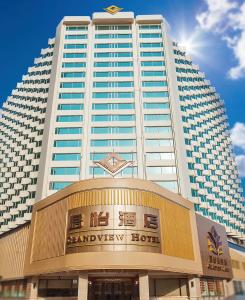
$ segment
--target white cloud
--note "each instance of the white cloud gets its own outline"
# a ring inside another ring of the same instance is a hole
[[[245,177],[245,124],[237,122],[231,130],[231,135],[232,141],[234,146],[239,148],[241,154],[240,154],[236,156],[236,160],[238,167],[239,173],[241,177]]]
[[[235,0],[204,0],[207,6],[206,10],[197,15],[196,18],[198,22],[201,29],[212,32],[219,35],[221,39],[225,41],[228,47],[232,49],[234,56],[238,64],[229,70],[228,74],[231,79],[237,79],[245,77],[245,11],[245,2],[241,3],[241,1]]]

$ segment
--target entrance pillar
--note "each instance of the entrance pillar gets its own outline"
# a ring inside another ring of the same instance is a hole
[[[192,277],[194,278],[189,278],[188,282],[190,295],[190,299],[192,300],[196,300],[201,298],[201,293],[200,282],[200,278],[196,277]]]
[[[82,273],[84,274],[80,274],[78,280],[78,298],[76,299],[81,300],[87,300],[88,298],[88,274],[86,273]]]
[[[149,278],[148,274],[139,274],[139,292],[140,300],[147,300],[151,299],[149,297]]]
[[[27,287],[27,299],[32,300],[36,300],[38,297],[38,279],[37,277],[33,277],[29,279],[28,278]]]
[[[234,297],[235,296],[234,281],[232,280],[223,280],[224,290],[226,298],[227,297],[232,297],[232,296]]]

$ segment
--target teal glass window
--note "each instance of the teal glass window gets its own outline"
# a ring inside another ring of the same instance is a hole
[[[133,98],[134,96],[134,92],[95,92],[94,91],[93,96],[94,99],[103,98],[107,99],[108,98]]]
[[[72,184],[74,183],[72,182],[67,181],[65,182],[50,182],[50,188],[48,189],[53,190],[59,190],[63,189]]]
[[[86,67],[86,63],[84,62],[65,62],[63,63],[62,64],[62,68],[79,68]]]
[[[162,187],[174,192],[177,192],[178,190],[178,188],[177,181],[154,181],[154,182]]]
[[[94,63],[94,67],[129,67],[133,66],[133,62],[129,61],[131,62],[126,61],[124,62],[96,62]]]
[[[79,153],[55,153],[54,155],[53,153],[52,160],[55,161],[77,161],[81,159],[81,154]]]
[[[94,72],[94,77],[133,77],[133,71],[116,71],[112,72],[108,71],[109,72]]]
[[[83,110],[84,106],[83,104],[62,104],[58,105],[58,110]]]
[[[148,30],[161,29],[161,25],[151,24],[153,25],[141,25],[139,26],[140,30]]]
[[[162,57],[164,56],[164,52],[162,51],[155,51],[149,52],[150,51],[146,52],[140,52],[140,56],[143,57]]]
[[[65,115],[61,116],[57,116],[56,121],[59,122],[82,122],[83,120],[83,116],[81,115]]]
[[[60,93],[59,95],[59,99],[83,99],[84,97],[84,93]]]
[[[141,66],[148,66],[146,67],[151,66],[165,66],[165,62],[163,61],[142,61],[141,64]]]
[[[149,76],[153,77],[162,76],[166,76],[166,71],[143,71],[141,72],[142,76]]]
[[[54,143],[54,147],[81,147],[82,143],[81,140],[55,140]]]
[[[143,87],[156,87],[167,86],[167,81],[143,81],[142,84]]]
[[[63,56],[63,58],[86,58],[87,54],[86,56],[86,53],[64,53]]]
[[[159,42],[161,43],[140,43],[140,47],[143,48],[154,48],[163,47],[163,43]]]
[[[167,126],[145,126],[144,129],[145,129],[145,133],[172,133],[172,131],[171,127]]]
[[[157,175],[172,174],[176,174],[176,167],[171,167],[173,166],[168,167],[156,166],[148,166],[150,167],[146,167],[147,171],[148,174]]]
[[[121,81],[117,82],[95,82],[93,83],[93,87],[100,88],[117,87],[132,87],[134,86],[134,82],[132,81]]]
[[[102,43],[100,44],[95,44],[95,49],[99,49],[112,48],[132,48],[132,43]]]
[[[162,34],[160,33],[140,33],[140,38],[162,38]]]
[[[64,44],[64,49],[86,49],[87,48],[87,44]]]
[[[92,117],[92,121],[95,122],[100,122],[107,121],[105,122],[118,121],[135,121],[135,115],[93,115]]]
[[[83,128],[81,127],[59,127],[61,128],[56,128],[55,130],[55,134],[81,134],[83,132]]]
[[[136,140],[130,139],[117,139],[113,140],[91,140],[91,146],[94,147],[131,147],[136,145]]]
[[[149,160],[174,160],[175,158],[175,156],[173,152],[150,152],[146,153],[146,159]]]
[[[85,85],[85,83],[83,82],[61,82],[60,84],[60,88],[83,88]]]
[[[54,167],[52,168],[51,169],[51,175],[79,175],[80,173],[80,168],[76,167]]]
[[[84,31],[88,30],[88,26],[66,26],[66,30],[69,31]]]
[[[169,146],[173,146],[173,140],[171,139],[146,139],[145,142],[146,146],[153,147]]]
[[[169,103],[162,103],[148,102],[150,103],[146,102],[145,102],[143,106],[146,109],[168,109],[169,107]]]
[[[97,58],[106,58],[123,57],[133,57],[133,53],[131,52],[102,52],[100,53],[94,53],[94,57]]]
[[[123,38],[132,38],[132,34],[95,34],[95,38],[98,39],[110,39],[117,38],[115,39],[120,38],[118,39]]]
[[[126,134],[135,133],[135,127],[92,127],[91,129],[91,133],[94,134]]]
[[[62,78],[80,78],[85,77],[85,72],[62,72],[61,75]]]
[[[72,39],[87,39],[87,34],[71,34],[73,35],[68,34],[70,35],[65,35],[65,39],[69,40]]]
[[[108,153],[104,153],[92,152],[94,153],[90,153],[90,160],[93,161],[99,161],[107,157],[108,155]],[[136,159],[136,153],[134,152],[122,152],[124,153],[119,153],[118,152],[119,156],[128,161],[135,161]]]
[[[170,120],[170,115],[166,114],[145,114],[144,116],[144,120],[147,121],[166,121]]]
[[[129,109],[134,109],[135,107],[134,103],[110,103],[96,104],[98,103],[92,105],[92,107],[93,110],[113,110],[120,109],[118,110]]]
[[[143,97],[146,98],[163,98],[168,97],[168,92],[166,91],[153,91],[149,92],[143,92]]]

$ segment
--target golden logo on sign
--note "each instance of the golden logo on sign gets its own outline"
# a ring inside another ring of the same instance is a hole
[[[122,10],[124,9],[122,8],[121,8],[115,5],[112,5],[106,8],[104,8],[105,11],[113,15],[121,11]]]
[[[102,161],[95,162],[95,164],[102,168],[113,176],[114,176],[121,171],[130,165],[132,165],[132,163],[125,160],[115,153],[109,153],[109,154],[106,158],[101,160]]]

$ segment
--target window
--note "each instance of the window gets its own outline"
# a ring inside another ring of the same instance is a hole
[[[115,71],[113,72],[94,72],[94,77],[133,77],[133,71]]]
[[[62,78],[78,78],[85,77],[85,72],[62,72],[61,75]]]
[[[69,39],[67,40],[74,39],[87,39],[87,34],[74,34],[76,35],[73,34],[71,35],[65,35],[65,39]]]
[[[81,127],[66,127],[62,128],[63,127],[59,128],[56,128],[55,130],[55,134],[81,134],[83,132],[83,128]]]
[[[100,53],[94,53],[94,57],[97,58],[107,58],[111,57],[109,58],[116,57],[133,57],[133,53],[131,52],[102,52]]]
[[[180,297],[181,296],[185,298],[189,298],[189,296],[188,282],[186,278],[181,279],[181,278],[172,279],[158,278],[156,279],[152,278],[149,283],[150,291],[150,298],[158,299],[162,299],[164,298],[168,299],[172,297],[176,299]]]
[[[124,61],[126,62],[122,61],[124,62],[96,62],[94,63],[94,67],[129,67],[133,66],[133,62],[129,61],[131,62]]]
[[[92,127],[91,129],[91,133],[94,134],[126,134],[135,133],[135,127]]]
[[[92,107],[93,110],[113,110],[120,109],[118,110],[130,109],[134,109],[135,107],[134,103],[110,103],[96,104],[98,103],[92,105]]]
[[[117,139],[119,140],[114,139],[116,140],[91,140],[91,146],[94,147],[131,147],[136,145],[136,140],[128,139],[127,140],[123,139]]]
[[[166,127],[164,126],[145,126],[144,129],[145,129],[145,133],[172,133],[172,131],[171,127],[167,126]]]
[[[129,25],[97,25],[95,28],[95,30],[110,30],[108,31],[115,30],[130,30],[131,28],[131,26]]]
[[[161,25],[157,25],[153,24],[154,25],[141,25],[139,26],[140,30],[148,30],[161,29]]]
[[[62,68],[79,68],[86,67],[86,63],[84,62],[65,62],[63,63],[62,64]]]
[[[132,48],[132,43],[102,43],[104,44],[100,43],[102,44],[95,44],[95,48],[97,49],[112,48]]]
[[[151,103],[145,102],[143,105],[144,109],[168,109],[169,107],[169,103],[161,103],[149,102]]]
[[[53,154],[52,159],[54,161],[76,161],[81,159],[81,154],[79,153],[55,153],[57,154]]]
[[[178,188],[177,181],[154,181],[154,182],[162,187],[172,191],[174,192],[178,192]]]
[[[135,115],[93,115],[92,117],[92,121],[95,122],[101,122],[106,121],[104,122],[119,121],[135,121]]]
[[[60,93],[59,95],[59,99],[80,99],[84,98],[84,93]]]
[[[83,88],[85,85],[85,83],[83,82],[61,82],[60,84],[60,88]]]
[[[150,152],[146,153],[146,159],[151,160],[174,160],[175,158],[175,156],[173,152],[151,152],[149,153]]]
[[[167,82],[165,81],[143,81],[142,84],[143,87],[156,87],[167,86]]]
[[[154,166],[148,166],[150,167],[146,167],[147,171],[148,174],[155,175],[174,174],[176,174],[176,167],[170,166],[172,167]]]
[[[118,153],[119,156],[128,161],[135,161],[136,159],[136,153],[132,152],[126,153],[128,152],[124,152],[122,153]],[[95,153],[90,153],[90,160],[95,161],[99,161],[107,157],[108,155],[108,153],[99,153],[93,152]]]
[[[118,39],[123,38],[132,38],[132,34],[95,34],[95,38],[98,39],[109,39],[113,38],[111,39],[117,38],[115,39],[120,38]]]
[[[224,288],[222,280],[206,279],[204,278],[200,280],[201,294],[202,297],[206,297],[206,296],[210,297],[215,296],[224,296]]]
[[[62,104],[58,105],[58,110],[83,110],[84,105],[82,104]]]
[[[68,115],[64,115],[62,116],[57,116],[56,121],[59,122],[82,122],[83,120],[83,116],[81,115],[72,115],[74,116]]]
[[[140,33],[140,38],[162,38],[162,34],[160,33]]]
[[[142,61],[141,64],[141,66],[147,66],[145,67],[152,66],[165,66],[165,62],[163,61]]]
[[[73,183],[74,182],[50,182],[50,186],[49,189],[52,190],[60,190],[65,188]]]
[[[83,49],[87,48],[87,45],[85,44],[64,44],[64,49]]]
[[[54,143],[54,147],[81,147],[82,143],[81,140],[55,140]]]
[[[143,57],[162,57],[164,56],[164,52],[162,51],[155,52],[155,51],[153,52],[140,52],[140,56]]]
[[[38,297],[43,298],[56,297],[60,298],[61,297],[77,297],[78,293],[78,280],[76,279],[64,279],[57,277],[58,278],[46,279],[40,279],[38,285]]]
[[[89,28],[86,26],[66,26],[66,30],[69,31],[85,31]]]
[[[63,56],[63,58],[86,58],[86,53],[64,53]]]
[[[93,87],[99,88],[116,87],[132,87],[134,86],[134,82],[132,81],[125,81],[113,82],[109,81],[111,82],[95,82],[93,83]]]
[[[169,121],[170,119],[170,115],[166,114],[145,114],[144,116],[144,120],[147,121],[160,121],[158,120],[165,121]]]
[[[76,167],[54,167],[52,168],[51,169],[51,175],[79,175],[80,173],[80,168]]]
[[[161,43],[140,43],[140,47],[143,48],[152,48],[163,47],[163,43],[159,42]]]
[[[145,142],[146,146],[153,147],[169,146],[173,146],[173,140],[171,139],[146,139]]]
[[[158,76],[166,76],[166,71],[143,71],[141,72],[142,76],[149,76],[153,77]]]
[[[103,98],[107,99],[108,98],[133,98],[134,96],[134,92],[95,92],[94,91],[93,96],[94,99]]]

